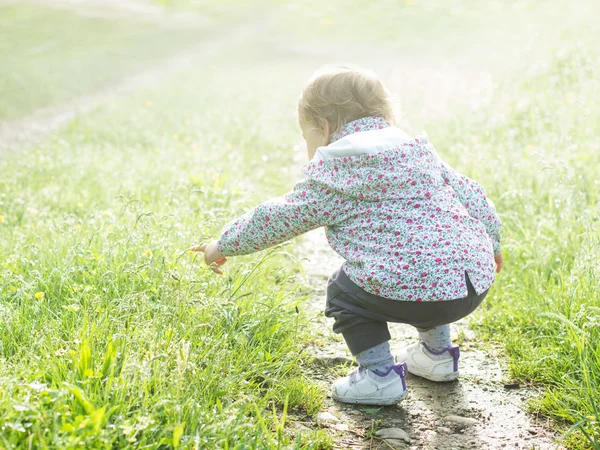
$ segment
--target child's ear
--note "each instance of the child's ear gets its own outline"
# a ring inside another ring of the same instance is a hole
[[[331,124],[328,120],[324,120],[323,123],[323,146],[326,146],[330,144],[331,136],[333,132],[333,128]]]

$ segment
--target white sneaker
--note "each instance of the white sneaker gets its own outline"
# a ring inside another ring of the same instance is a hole
[[[406,347],[398,354],[396,359],[400,363],[406,363],[409,373],[428,379],[432,381],[441,382],[451,381],[456,379],[459,373],[458,364],[460,353],[458,346],[450,346],[440,352],[431,351],[421,340],[415,344]]]
[[[405,376],[407,372],[406,364],[397,364],[391,368],[389,372],[385,375],[379,375],[372,371],[360,366],[348,375],[335,381],[332,387],[332,395],[335,400],[345,403],[375,405],[391,405],[397,403],[406,397],[407,393],[405,381]]]

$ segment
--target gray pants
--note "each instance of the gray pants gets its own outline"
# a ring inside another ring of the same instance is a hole
[[[366,292],[348,278],[341,267],[329,279],[327,289],[327,299],[325,315],[336,319],[332,331],[342,334],[352,354],[357,354],[391,339],[387,322],[406,323],[423,330],[454,322],[473,312],[482,302],[488,291],[478,295],[465,272],[465,276],[469,294],[464,298],[446,301],[424,302],[402,301],[388,299]]]

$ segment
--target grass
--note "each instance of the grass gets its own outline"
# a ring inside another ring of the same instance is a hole
[[[416,62],[422,66],[438,66],[444,62],[453,66],[472,67],[481,70],[491,68],[499,74],[527,68],[531,62],[545,57],[564,37],[561,32],[566,29],[586,29],[595,34],[594,18],[599,16],[593,1],[577,0],[570,2],[514,1],[494,0],[483,2],[472,0],[452,1],[436,0],[430,1],[408,0],[393,2],[366,2],[359,0],[320,2],[313,0],[288,2],[288,8],[292,13],[272,23],[271,33],[311,42],[315,49],[325,47],[336,62],[340,62],[340,52],[356,49],[355,53],[349,52],[352,63],[361,52],[371,51],[373,45],[389,62],[402,66]]]
[[[216,277],[185,249],[216,234],[224,222],[253,203],[252,185],[264,162],[236,148],[260,148],[274,160],[273,167],[288,165],[293,155],[289,143],[297,139],[293,115],[268,101],[244,100],[231,75],[192,72],[181,75],[165,86],[113,103],[72,125],[38,147],[25,150],[19,158],[1,160],[0,285],[1,416],[0,445],[9,448],[141,448],[145,446],[167,448],[273,448],[284,444],[307,448],[327,448],[323,433],[284,434],[281,411],[307,417],[318,411],[324,395],[320,386],[306,378],[299,363],[308,331],[292,294],[295,280],[287,258],[278,252],[235,264],[224,278]],[[265,91],[271,77],[248,71],[244,77]],[[250,107],[271,119],[259,125],[245,113]],[[261,186],[267,194],[282,186],[276,179]],[[278,132],[261,133],[276,120]]]
[[[600,122],[598,68],[596,54],[585,48],[575,48],[557,55],[546,65],[531,70],[519,85],[519,95],[500,118],[482,117],[483,136],[478,145],[479,152],[496,152],[494,171],[485,170],[481,177],[487,180],[504,220],[506,270],[495,286],[493,299],[487,302],[483,314],[478,317],[477,328],[491,339],[504,342],[513,376],[547,386],[545,393],[531,404],[533,410],[552,417],[560,423],[574,424],[568,441],[573,448],[600,448],[600,395],[600,334],[597,324],[600,305],[600,266],[597,259],[600,239],[600,205],[598,196],[600,156],[600,145],[596,131]],[[460,133],[472,134],[467,128]]]
[[[157,4],[162,6],[167,11],[179,10],[196,12],[213,20],[230,20],[234,18],[237,20],[242,20],[249,17],[255,18],[257,14],[262,14],[268,10],[275,10],[282,4],[274,0],[230,0],[226,2],[216,2],[208,0],[144,0],[149,4]]]

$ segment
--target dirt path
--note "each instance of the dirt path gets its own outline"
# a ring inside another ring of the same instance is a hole
[[[227,30],[222,34],[200,44],[159,62],[152,68],[132,75],[124,79],[115,85],[111,85],[94,93],[76,98],[64,104],[41,108],[29,115],[12,120],[0,122],[0,155],[25,143],[32,144],[64,126],[76,117],[86,113],[118,96],[160,83],[165,83],[169,76],[175,72],[196,66],[203,60],[217,53],[222,52],[262,32],[266,24],[279,13],[275,11],[258,21],[236,27],[233,31]]]
[[[558,449],[564,448],[554,442],[558,437],[550,431],[550,424],[537,419],[525,411],[523,404],[528,397],[535,394],[532,390],[508,383],[497,356],[486,352],[477,342],[465,319],[454,325],[453,335],[462,337],[460,367],[461,375],[457,381],[443,384],[431,382],[409,374],[407,380],[409,395],[404,401],[393,407],[374,408],[345,405],[328,398],[322,413],[316,417],[321,426],[327,427],[334,436],[337,448],[412,449],[448,450],[453,449]],[[332,319],[326,319],[323,314],[326,278],[344,261],[328,247],[323,230],[317,230],[306,235],[300,246],[300,254],[306,258],[302,265],[314,294],[307,307],[325,344],[315,349],[317,360],[323,364],[323,373],[317,377],[329,385],[335,378],[330,368],[344,362],[350,362],[351,358],[341,337],[331,333]],[[409,325],[391,324],[393,353],[416,340],[416,333]],[[381,437],[372,436],[372,429],[380,429]],[[494,301],[492,293],[487,301]]]

